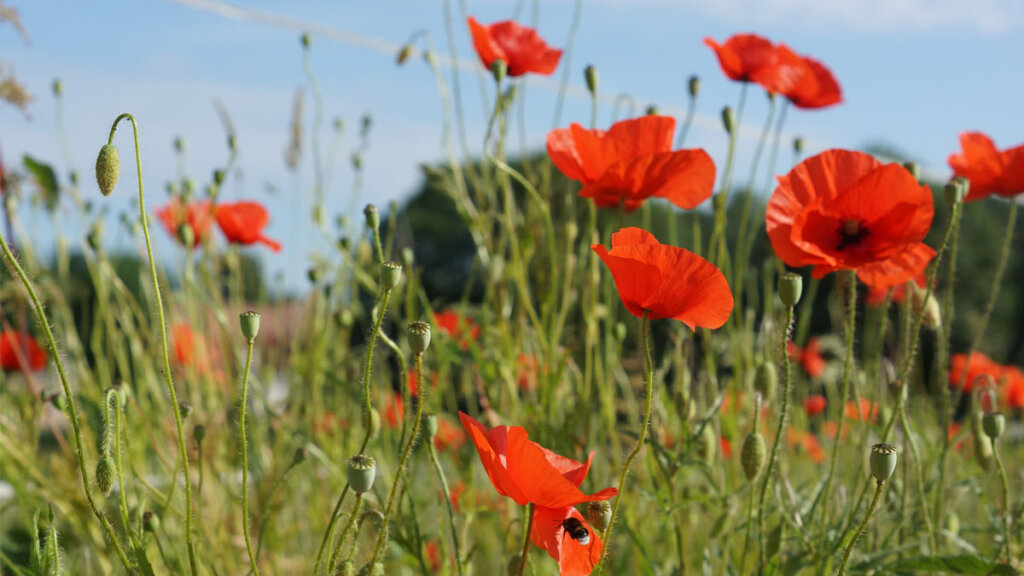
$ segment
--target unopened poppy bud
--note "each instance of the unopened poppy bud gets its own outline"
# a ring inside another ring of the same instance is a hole
[[[922,322],[925,327],[934,330],[940,326],[941,322],[941,310],[938,301],[933,294],[928,294],[927,300],[923,299],[928,291],[915,286],[912,289],[912,298],[915,309],[918,309],[922,315]]]
[[[102,221],[98,221],[91,227],[87,237],[87,242],[89,246],[93,251],[97,251],[100,249],[102,242]]]
[[[354,169],[359,170],[362,166],[362,155],[358,152],[353,152],[351,159],[351,163]]]
[[[597,531],[602,532],[607,528],[611,520],[611,504],[607,500],[588,503],[585,516],[589,524]]]
[[[506,574],[509,576],[517,576],[522,573],[522,564],[523,560],[521,554],[515,553],[509,559],[506,568]]]
[[[732,135],[735,127],[735,116],[733,111],[731,107],[727,106],[722,109],[721,116],[724,128],[729,135]]]
[[[115,473],[115,465],[111,455],[104,455],[98,460],[96,471],[96,483],[101,493],[106,496],[111,492],[113,485]]]
[[[710,465],[714,463],[716,457],[715,446],[715,436],[713,431],[710,426],[705,426],[697,440],[697,445],[696,447],[698,456],[701,460]]]
[[[62,95],[63,91],[63,86],[62,81],[58,78],[53,81],[52,88],[54,95],[58,96]]]
[[[365,221],[368,228],[376,232],[379,229],[380,221],[379,209],[373,204],[367,204],[365,207],[363,212],[365,217]]]
[[[119,379],[117,379],[112,383],[111,388],[116,394],[118,403],[122,409],[126,406],[132,390]]]
[[[213,172],[213,181],[218,187],[222,185],[225,180],[226,176],[225,172],[221,169],[215,169]]]
[[[793,149],[795,153],[799,155],[803,152],[804,146],[804,141],[802,137],[795,137],[793,141]]]
[[[765,463],[767,454],[765,441],[763,435],[759,432],[755,431],[747,436],[744,441],[741,454],[741,461],[744,473],[748,481],[753,480],[760,472],[763,468]]]
[[[592,65],[585,66],[584,74],[587,87],[591,95],[596,95],[598,88],[598,75],[596,67]]]
[[[659,114],[659,110],[657,106],[655,105],[650,105],[646,110],[646,115],[650,116],[654,116]]]
[[[881,443],[873,446],[871,450],[870,461],[870,470],[875,479],[880,483],[887,481],[892,475],[895,469],[897,462],[897,450],[895,446],[888,444]]]
[[[968,180],[962,176],[957,176],[945,185],[944,190],[947,203],[952,206],[963,202],[969,191],[970,184]]]
[[[175,151],[180,153],[184,151],[186,147],[186,142],[184,138],[179,136],[173,140],[173,146]]]
[[[185,402],[181,402],[179,405],[180,415],[182,419],[186,419],[190,417],[193,411],[193,406],[189,403]]]
[[[321,277],[321,272],[319,268],[314,266],[307,269],[307,276],[309,280],[312,284],[317,284]]]
[[[779,552],[783,538],[783,533],[785,522],[780,522],[780,524],[768,534],[766,545],[766,554],[769,559],[775,556]]]
[[[186,222],[181,224],[178,228],[176,236],[178,240],[183,246],[188,247],[194,246],[195,238],[194,230],[191,225]]]
[[[911,174],[915,180],[920,180],[921,170],[920,165],[916,162],[911,161],[907,161],[902,164],[907,171]]]
[[[195,425],[193,432],[193,436],[197,443],[202,443],[206,436],[206,429],[204,425]]]
[[[160,518],[152,510],[148,510],[143,513],[142,522],[144,532],[154,533],[160,528]]]
[[[701,85],[699,76],[695,75],[691,75],[688,80],[688,88],[689,94],[691,98],[696,98],[699,94]]]
[[[372,116],[369,114],[364,114],[361,118],[361,135],[365,137],[369,132],[372,127]]]
[[[982,420],[982,427],[985,435],[993,441],[1001,437],[1005,429],[1005,417],[1002,413],[989,413],[984,416]]]
[[[428,441],[433,440],[438,431],[438,420],[436,414],[428,414],[424,416],[424,425],[426,433],[426,437]]]
[[[335,312],[334,317],[335,321],[339,327],[346,328],[350,328],[354,323],[354,316],[350,310],[345,309]]]
[[[368,422],[365,423],[369,431],[371,438],[376,438],[380,431],[381,427],[381,417],[378,410],[372,408],[368,414]]]
[[[799,302],[802,295],[802,278],[798,273],[787,272],[780,277],[777,288],[780,299],[785,306],[789,307],[793,307]]]
[[[396,57],[396,61],[397,65],[402,66],[409,58],[413,52],[413,48],[411,44],[407,44],[402,46],[398,53]]]
[[[257,312],[250,310],[240,314],[240,326],[243,336],[249,341],[253,341],[259,332],[261,316]]]
[[[308,33],[303,33],[300,38],[300,43],[303,48],[309,48],[311,43],[310,37]]]
[[[353,561],[346,559],[338,564],[333,575],[338,576],[355,576],[355,565]]]
[[[369,571],[369,576],[384,576],[385,572],[385,567],[383,562],[379,561],[373,564]]]
[[[763,362],[757,366],[754,385],[757,392],[759,392],[764,399],[769,399],[774,397],[778,379],[777,369],[774,362]]]
[[[348,459],[347,473],[347,477],[349,484],[356,494],[360,494],[368,492],[373,484],[375,476],[375,460],[370,456],[363,454],[359,454]]]
[[[119,179],[119,155],[118,150],[113,144],[106,144],[101,149],[96,161],[96,179],[101,193],[105,196],[111,195]]]
[[[991,441],[984,432],[983,427],[983,417],[979,414],[972,419],[972,423],[974,444],[974,452],[980,466],[986,471],[990,471],[994,463],[994,455]]]
[[[70,183],[73,187],[77,187],[79,182],[79,173],[72,169],[69,173],[69,179]],[[87,204],[86,211],[89,211],[90,208]]]
[[[431,337],[431,328],[429,323],[420,321],[409,322],[407,328],[409,335],[409,340],[410,346],[414,355],[419,355],[426,351],[429,346]]]
[[[393,261],[387,261],[381,265],[381,283],[385,290],[392,290],[397,287],[401,280],[402,276],[402,269],[401,265]]]
[[[507,63],[501,59],[495,59],[491,65],[491,73],[496,82],[500,84],[507,75]]]

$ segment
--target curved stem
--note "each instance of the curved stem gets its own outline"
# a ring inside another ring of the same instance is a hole
[[[526,574],[527,558],[530,548],[530,537],[529,537],[532,527],[535,509],[533,503],[529,503],[527,506],[527,521],[525,527],[521,552],[520,559],[519,576],[523,576]]]
[[[254,339],[248,339],[246,360],[243,379],[239,422],[242,456],[242,504],[243,512],[242,523],[244,537],[252,571],[255,575],[259,575],[258,565],[251,543],[249,524],[248,491],[248,458],[246,426],[245,421],[246,417],[248,384],[254,345]]]
[[[838,572],[838,576],[842,576],[845,574],[848,561],[853,549],[865,530],[868,523],[876,507],[885,486],[885,482],[879,479],[876,483],[876,487],[873,498],[866,514],[856,533],[849,543],[844,553],[842,561]]]

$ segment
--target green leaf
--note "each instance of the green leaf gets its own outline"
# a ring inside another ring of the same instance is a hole
[[[978,555],[961,555],[957,556],[925,556],[908,559],[894,565],[893,570],[901,572],[942,572],[956,574],[984,576],[1011,576],[1020,574],[1008,565],[996,564]]]
[[[37,161],[27,154],[23,156],[23,162],[43,198],[46,208],[51,212],[55,210],[59,197],[59,187],[55,171],[50,165]]]

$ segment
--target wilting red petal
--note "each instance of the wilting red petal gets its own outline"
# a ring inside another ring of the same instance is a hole
[[[716,267],[697,255],[684,249],[660,244],[650,233],[638,228],[625,228],[612,235],[612,250],[608,250],[602,245],[592,245],[593,249],[609,267],[623,303],[632,314],[639,317],[646,313],[650,319],[671,318],[678,319],[692,329],[697,326],[717,328],[724,324],[733,308],[733,297],[723,274]]]
[[[1012,196],[1024,192],[1024,144],[1004,151],[999,151],[992,140],[982,133],[971,132],[960,134],[961,153],[951,155],[948,160],[950,167],[954,170],[954,175],[966,177],[970,182],[970,189],[965,201],[973,201],[982,199],[994,193],[1006,196]]]
[[[490,68],[494,60],[503,60],[507,66],[507,74],[513,77],[523,75],[530,72],[545,75],[551,75],[557,67],[562,51],[548,46],[534,29],[520,25],[513,21],[503,21],[485,26],[480,24],[476,19],[470,16],[467,20],[477,53],[485,67]]]
[[[0,332],[0,367],[4,370],[18,371],[22,370],[35,371],[45,369],[47,362],[47,353],[38,344],[32,336],[9,330]]]
[[[600,536],[586,521],[576,508],[568,507],[555,509],[538,507],[535,509],[533,523],[530,533],[531,543],[545,550],[559,563],[559,576],[588,576],[600,560],[603,546]],[[563,523],[568,518],[576,518],[587,531],[589,539],[587,545],[583,545],[564,530]]]
[[[215,216],[219,226],[227,239],[231,242],[246,245],[261,243],[268,246],[276,252],[281,250],[281,244],[263,235],[262,232],[269,222],[269,215],[263,206],[256,202],[240,201],[242,202],[219,204],[215,211]]]

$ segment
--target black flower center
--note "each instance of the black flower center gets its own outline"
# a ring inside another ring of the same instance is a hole
[[[837,250],[843,250],[850,246],[858,246],[871,233],[865,226],[863,220],[848,219],[844,221],[841,228],[837,232],[838,239]]]

